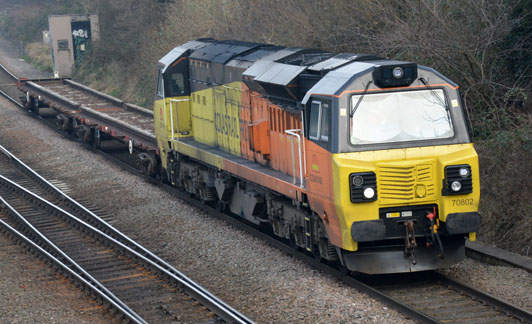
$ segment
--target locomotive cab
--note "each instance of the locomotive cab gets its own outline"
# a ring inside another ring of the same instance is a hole
[[[331,197],[335,204],[328,209],[325,202],[318,207],[325,214],[335,213],[340,222],[336,225],[342,241],[333,243],[344,247],[341,254],[348,269],[368,273],[407,272],[443,267],[456,263],[464,258],[465,235],[473,241],[480,224],[478,209],[479,194],[478,157],[471,143],[456,85],[432,69],[405,62],[391,61],[379,61],[370,63],[358,62],[344,68],[332,71],[310,90],[306,98],[307,138],[311,143],[307,146],[310,162],[308,187],[310,192],[324,192],[329,188],[321,178],[327,163],[328,152],[332,157]],[[340,82],[338,88],[332,88],[331,83],[344,76],[344,83]],[[312,200],[325,200],[315,195]]]

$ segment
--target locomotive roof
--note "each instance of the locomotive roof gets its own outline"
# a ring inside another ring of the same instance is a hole
[[[313,71],[320,72],[326,70],[331,70],[346,64],[353,61],[365,61],[383,59],[383,58],[377,56],[364,54],[340,53],[329,58],[325,60],[308,67],[308,70]]]
[[[209,44],[199,40],[193,40],[174,48],[162,58],[158,62],[162,69],[163,74],[170,64],[171,64],[188,50],[196,50],[208,45]]]
[[[305,95],[302,101],[305,105],[312,94],[331,95],[337,95],[342,91],[344,87],[348,85],[358,74],[362,73],[375,66],[375,64],[366,62],[356,62],[356,61],[345,65],[337,69],[330,71],[317,82]]]
[[[264,65],[260,65],[266,69],[262,69],[259,74],[254,77],[255,81],[274,84],[286,86],[307,68],[302,66],[291,65],[273,62],[266,62],[270,64]]]
[[[209,41],[210,44],[194,51],[189,57],[192,59],[196,59],[214,62],[224,64],[234,57],[249,51],[257,48],[263,45],[263,44],[254,43],[238,41],[215,41],[211,42]]]
[[[340,95],[343,90],[356,78],[361,74],[365,73],[369,70],[379,66],[388,65],[396,65],[410,62],[383,59],[375,56],[369,56],[375,59],[367,61],[357,61],[355,60],[336,69],[330,71],[317,82],[305,95],[301,103],[306,105],[311,95],[327,95],[329,96]]]
[[[306,78],[313,76],[308,80],[313,80],[300,95],[305,97],[299,99],[304,104],[308,101],[310,94],[337,95],[361,73],[365,73],[370,69],[383,65],[406,63],[381,58],[373,55],[345,53],[335,54],[316,49],[296,47],[288,48],[272,45],[240,41],[227,40],[221,41],[210,39],[198,39],[186,43],[173,49],[158,62],[164,73],[169,66],[183,55],[187,55],[190,59],[194,59],[228,65],[244,69],[243,75],[249,83],[255,81],[263,85],[267,84],[278,87],[293,87],[297,85],[297,77]]]

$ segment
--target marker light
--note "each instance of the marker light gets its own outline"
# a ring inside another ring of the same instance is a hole
[[[352,184],[357,187],[360,187],[363,183],[364,181],[362,176],[357,175],[352,178]]]
[[[458,181],[453,181],[451,184],[451,189],[456,192],[460,191],[462,187],[461,183]]]
[[[464,178],[469,176],[470,174],[470,172],[468,168],[460,168],[459,171],[460,176]]]
[[[374,197],[375,193],[375,190],[373,188],[369,187],[364,189],[363,194],[366,199],[370,199]]]
[[[400,78],[403,76],[403,69],[401,67],[397,67],[393,69],[393,75],[394,77],[399,79]]]

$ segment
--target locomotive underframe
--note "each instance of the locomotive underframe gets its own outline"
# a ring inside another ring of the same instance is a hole
[[[447,235],[444,230],[440,231],[441,246],[430,239],[430,225],[427,221],[424,213],[416,213],[410,218],[415,225],[414,241],[418,244],[416,248],[407,251],[405,240],[404,225],[391,220],[387,222],[389,232],[384,240],[369,242],[360,242],[358,251],[354,252],[344,250],[331,244],[321,218],[312,211],[305,202],[301,203],[242,178],[203,162],[172,150],[167,162],[168,169],[161,171],[171,184],[186,191],[205,203],[213,205],[258,227],[264,228],[280,239],[287,241],[295,248],[304,250],[319,259],[338,262],[340,268],[369,274],[419,271],[447,267],[465,259],[465,235]],[[428,211],[436,206],[411,206],[418,210]]]
[[[163,172],[171,184],[186,191],[200,200],[213,205],[224,211],[240,217],[250,223],[260,227],[266,227],[278,238],[289,241],[292,246],[303,249],[315,256],[331,261],[340,260],[337,253],[341,251],[330,243],[325,229],[320,218],[316,215],[303,203],[283,196],[273,191],[202,162],[174,151],[168,156],[168,169]]]

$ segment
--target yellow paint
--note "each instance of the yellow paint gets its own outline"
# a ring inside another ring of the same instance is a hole
[[[332,163],[334,199],[342,237],[342,248],[347,250],[354,251],[356,242],[352,240],[350,231],[353,221],[374,220],[379,218],[378,212],[379,208],[414,205],[437,204],[439,208],[439,220],[444,222],[448,214],[460,212],[477,212],[480,193],[478,158],[472,144],[458,144],[456,145],[447,145],[387,150],[332,154]],[[473,184],[473,193],[464,195],[457,195],[441,196],[445,165],[469,164],[472,170]],[[349,174],[356,172],[367,172],[374,171],[377,177],[377,190],[378,200],[373,202],[352,203],[350,199],[349,184]],[[471,201],[471,205],[463,205],[453,204],[453,200],[466,198]],[[425,189],[425,196],[417,191],[417,185],[423,185]],[[393,191],[397,187],[402,190]]]
[[[227,152],[240,156],[240,115],[242,82],[234,82],[232,83],[198,91],[192,93],[191,109],[192,121],[192,127],[194,131],[194,139],[199,142],[212,146],[218,147]]]
[[[193,136],[190,121],[190,105],[188,96],[184,96],[182,97],[175,97],[155,100],[154,105],[154,123],[155,133],[160,154],[163,168],[167,168],[167,152],[169,152],[168,142],[172,137],[177,138],[182,137]],[[180,130],[186,131],[184,130],[189,129],[189,134],[183,134]],[[171,103],[171,100],[178,100],[175,102]],[[172,130],[172,120],[174,129]]]
[[[157,140],[157,144],[159,151],[163,168],[167,169],[167,154],[169,150],[168,143],[168,134],[165,122],[164,103],[164,99],[154,100],[154,127],[155,133]]]
[[[217,146],[216,134],[214,120],[214,110],[212,106],[213,89],[211,88],[191,93],[191,106],[192,126],[194,133],[194,139],[199,142],[212,146]]]
[[[424,198],[426,195],[426,189],[425,185],[421,184],[417,184],[415,188],[415,193],[417,198]]]
[[[456,99],[454,99],[451,101],[452,107],[458,107],[459,103],[458,105],[458,100]]]
[[[478,233],[474,232],[470,232],[469,235],[469,241],[473,242],[476,241],[476,234]]]
[[[184,142],[180,141],[172,141],[172,149],[180,153],[187,155],[191,157],[205,162],[219,169],[223,169],[223,158],[219,156],[213,154],[208,151],[204,150],[197,149],[197,148],[189,145]]]
[[[191,110],[189,97],[178,97],[174,98],[170,98],[167,100],[168,114],[172,113],[173,123],[173,134],[174,138],[184,137],[188,137],[193,136],[192,127]],[[167,123],[167,127],[170,134],[172,134],[171,128],[172,124],[170,122],[170,127]]]

